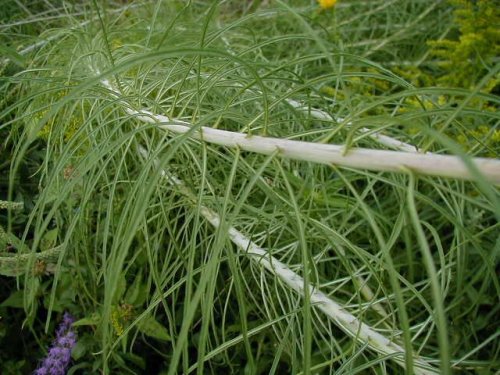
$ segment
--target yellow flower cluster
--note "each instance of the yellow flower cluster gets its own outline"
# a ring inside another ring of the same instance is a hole
[[[327,9],[332,8],[336,5],[337,1],[338,0],[318,0],[319,6],[323,9]]]
[[[431,48],[430,54],[439,59],[439,65],[443,70],[437,82],[444,86],[471,88],[476,87],[476,83],[489,72],[488,66],[493,66],[500,52],[500,31],[498,27],[500,20],[500,13],[494,4],[499,2],[488,0],[471,1],[467,0],[448,0],[451,4],[455,5],[454,20],[459,32],[450,33],[454,38],[427,41]],[[486,92],[491,92],[498,86],[499,80],[498,76],[492,76],[481,91]]]
[[[111,316],[111,323],[114,329],[117,336],[121,336],[124,332],[125,328],[128,324],[128,322],[132,319],[134,314],[132,305],[123,303],[119,306],[113,306]]]
[[[456,140],[468,151],[479,142],[480,142],[486,147],[491,149],[484,156],[495,158],[499,156],[494,150],[500,142],[500,130],[496,130],[492,131],[490,127],[485,125],[482,125],[473,130],[469,130],[466,134],[460,134],[456,136]]]
[[[404,102],[405,106],[399,108],[399,112],[402,113],[411,112],[415,110],[425,110],[425,111],[434,109],[438,109],[443,106],[446,105],[447,101],[446,97],[442,95],[437,97],[437,104],[436,102],[436,98],[429,98],[420,96],[416,97],[407,97]]]

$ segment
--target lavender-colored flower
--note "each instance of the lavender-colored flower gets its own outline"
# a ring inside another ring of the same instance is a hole
[[[76,342],[77,336],[75,332],[71,330],[71,326],[75,319],[68,313],[64,313],[63,319],[56,332],[56,338],[51,347],[47,356],[44,360],[41,365],[34,373],[34,375],[65,375],[68,366],[71,359],[71,351]]]

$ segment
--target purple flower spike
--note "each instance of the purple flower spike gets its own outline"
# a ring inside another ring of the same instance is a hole
[[[44,360],[39,368],[34,373],[34,375],[65,375],[66,371],[71,359],[71,351],[76,343],[77,337],[76,333],[72,331],[71,326],[75,319],[68,313],[64,313],[63,320],[60,324],[56,332],[56,338],[51,347],[46,358]]]

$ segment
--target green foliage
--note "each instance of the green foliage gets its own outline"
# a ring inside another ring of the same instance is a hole
[[[146,123],[131,111],[140,108],[201,126],[304,141],[343,144],[354,147],[385,148],[370,136],[380,133],[408,143],[420,150],[469,156],[498,157],[500,149],[498,107],[500,100],[494,88],[496,58],[483,45],[499,36],[489,25],[499,14],[485,2],[457,4],[457,37],[453,39],[450,7],[435,1],[339,1],[334,12],[319,12],[316,2],[291,1],[213,2],[175,1],[53,3],[53,28],[44,30],[43,2],[34,4],[31,16],[17,9],[0,33],[15,64],[2,72],[0,128],[5,153],[0,154],[0,207],[11,209],[0,211],[0,349],[5,349],[20,331],[24,336],[14,344],[17,353],[0,350],[0,362],[8,371],[30,373],[47,349],[60,314],[67,310],[77,318],[78,340],[70,373],[146,373],[150,374],[201,373],[277,374],[282,373],[403,373],[399,365],[347,335],[340,327],[245,252],[233,246],[228,229],[234,227],[359,319],[408,349],[406,365],[415,369],[414,351],[444,373],[452,371],[492,373],[498,366],[498,253],[498,188],[481,180],[471,182],[332,167],[232,149],[165,132],[155,123]],[[17,54],[28,44],[37,42],[40,32],[50,40],[18,58]],[[215,230],[206,219],[208,209],[218,214],[222,224]],[[29,25],[23,38],[12,36],[23,18]],[[443,34],[450,40],[433,43],[430,57],[426,40],[438,40]],[[121,92],[120,98],[102,83],[104,78]],[[177,176],[184,184],[173,184],[169,174]],[[461,70],[453,83],[450,68]]]
[[[53,272],[53,268],[62,250],[62,246],[56,246],[57,232],[57,228],[51,230],[45,233],[41,240],[40,247],[41,251],[33,254],[29,254],[29,248],[17,237],[11,233],[7,233],[0,225],[0,275],[9,276],[18,276],[22,275],[27,271],[31,272],[36,275],[41,275],[47,272]],[[23,202],[0,201],[0,209],[7,209],[18,210],[23,208]]]
[[[442,85],[468,88],[473,89],[477,84],[493,67],[499,63],[498,58],[500,54],[500,10],[498,6],[494,1],[486,0],[451,0],[450,3],[455,6],[454,17],[458,30],[448,38],[435,41],[428,41],[431,48],[431,55],[440,59],[439,66],[441,70],[438,74],[437,82]],[[488,79],[481,89],[485,92],[492,92],[498,89],[500,81],[500,72]]]

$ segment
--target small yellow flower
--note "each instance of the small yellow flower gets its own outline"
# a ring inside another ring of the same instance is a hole
[[[333,8],[336,5],[337,1],[338,0],[318,0],[319,6],[323,9]]]

